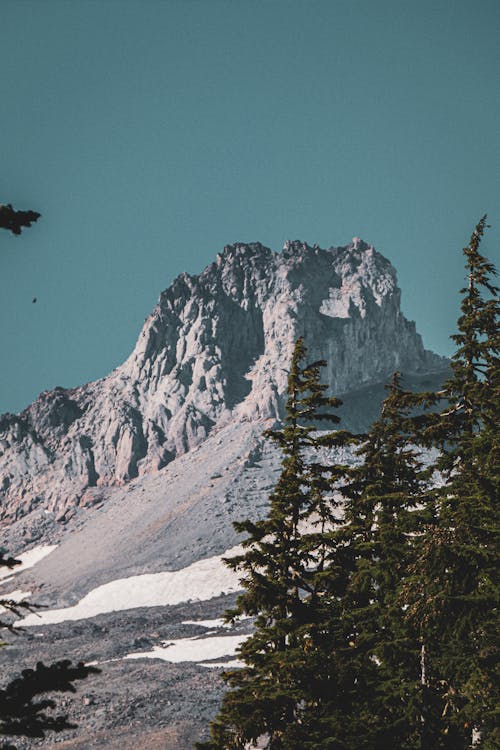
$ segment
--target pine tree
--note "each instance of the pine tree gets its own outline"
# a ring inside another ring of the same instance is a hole
[[[324,361],[303,365],[306,351],[303,341],[299,338],[294,349],[288,382],[286,416],[283,429],[269,430],[266,435],[280,447],[283,456],[281,476],[271,496],[268,517],[258,522],[245,521],[235,524],[236,529],[247,534],[240,556],[227,561],[228,565],[243,574],[244,591],[239,597],[235,608],[226,614],[228,621],[242,615],[255,616],[255,631],[239,649],[244,667],[226,673],[225,678],[232,689],[225,695],[220,713],[211,725],[211,741],[195,745],[206,750],[241,749],[254,746],[257,741],[270,750],[302,750],[307,747],[311,714],[318,715],[324,702],[338,694],[338,676],[332,669],[331,655],[335,633],[327,627],[325,570],[329,548],[327,532],[336,525],[336,504],[332,492],[332,483],[344,473],[346,467],[324,463],[321,454],[325,449],[345,447],[352,439],[349,433],[341,431],[326,434],[318,432],[318,425],[326,420],[338,423],[339,417],[331,412],[342,402],[325,394],[326,387],[319,382],[319,373]],[[328,608],[328,626],[331,622],[331,613]]]
[[[44,738],[47,731],[59,732],[75,727],[65,715],[54,713],[58,704],[48,695],[57,692],[76,692],[74,682],[95,673],[100,673],[99,669],[84,665],[82,661],[73,666],[69,660],[61,660],[47,666],[40,661],[34,669],[24,669],[21,675],[0,689],[0,736],[11,736],[36,738]],[[40,217],[39,213],[31,211],[15,211],[11,205],[0,205],[0,228],[9,230],[16,235],[20,235],[23,227],[28,227]],[[35,611],[37,606],[25,601],[18,602],[7,596],[0,597],[0,610],[3,614],[0,620],[0,630],[6,630],[11,634],[17,633],[18,629],[13,625],[9,616],[20,616],[23,610]],[[21,562],[12,557],[6,557],[4,552],[0,550],[0,568],[14,569]],[[16,750],[15,746],[9,742],[0,744],[0,750]],[[0,642],[0,647],[7,645]]]
[[[419,396],[402,390],[400,373],[394,373],[378,419],[371,427],[365,441],[357,452],[361,462],[349,470],[348,481],[342,489],[345,500],[344,525],[335,534],[337,541],[329,569],[333,582],[338,579],[340,566],[347,581],[335,618],[342,623],[345,641],[343,657],[350,684],[342,724],[343,748],[351,750],[372,750],[393,747],[408,749],[418,747],[415,728],[419,714],[419,644],[406,625],[400,601],[400,591],[410,566],[412,539],[419,522],[417,507],[428,490],[430,470],[425,468],[418,449],[409,444],[412,411],[418,403]]]
[[[21,235],[23,227],[30,227],[32,223],[37,221],[40,216],[40,213],[30,210],[15,210],[11,204],[4,205],[0,204],[0,228],[10,231],[16,235]]]
[[[440,690],[442,722],[429,747],[461,749],[475,746],[490,750],[498,746],[497,721],[498,694],[495,689],[498,679],[498,660],[493,637],[498,624],[498,582],[496,575],[498,558],[499,434],[499,375],[498,290],[492,282],[495,267],[478,252],[486,226],[485,216],[475,228],[468,246],[464,249],[468,284],[461,290],[462,300],[457,334],[452,337],[458,348],[452,359],[452,374],[440,396],[447,404],[437,417],[430,417],[424,437],[441,450],[436,466],[446,480],[437,495],[433,521],[419,540],[419,549],[414,563],[413,580],[407,591],[408,617],[425,634],[426,686]],[[434,709],[434,724],[438,709]]]
[[[79,663],[73,666],[69,660],[62,660],[46,666],[40,661],[34,669],[26,669],[17,677],[0,690],[0,736],[18,736],[34,738],[44,738],[47,731],[59,732],[77,726],[69,722],[67,715],[53,713],[58,704],[47,695],[57,692],[76,692],[74,682],[85,678],[91,674],[100,673],[99,669]],[[16,634],[18,630],[9,619],[8,614],[19,616],[23,610],[33,611],[38,607],[28,602],[17,602],[7,597],[0,598],[0,606],[5,613],[0,622],[0,630],[6,630],[11,634]],[[21,561],[6,556],[0,551],[0,568],[14,569]],[[0,744],[0,750],[16,750],[15,746],[9,742]],[[1,642],[0,647],[7,644]]]
[[[495,641],[498,619],[497,548],[499,476],[499,374],[498,291],[491,280],[496,270],[478,251],[487,221],[483,216],[464,251],[469,282],[464,289],[450,379],[439,394],[410,394],[402,390],[398,373],[394,375],[380,418],[372,427],[359,453],[362,463],[353,469],[304,461],[305,447],[320,447],[310,425],[301,429],[299,416],[314,416],[314,410],[303,411],[305,390],[310,389],[310,410],[320,391],[317,365],[301,369],[302,343],[298,342],[290,375],[285,429],[270,434],[284,452],[283,471],[271,501],[270,517],[258,524],[242,523],[237,528],[248,533],[246,553],[232,563],[246,574],[245,591],[232,615],[256,615],[256,632],[241,649],[245,668],[227,674],[232,687],[211,730],[212,741],[197,746],[214,750],[255,747],[255,743],[273,750],[381,750],[392,746],[407,750],[464,750],[473,746],[491,750],[497,746],[498,662]],[[439,448],[439,457],[433,467],[426,469],[411,442]],[[344,477],[345,514],[341,525],[332,493],[335,482]],[[443,404],[441,412],[410,416],[415,406]],[[340,446],[354,440],[343,432],[324,439]],[[430,488],[431,470],[439,471],[442,482]],[[315,531],[303,531],[315,519]]]

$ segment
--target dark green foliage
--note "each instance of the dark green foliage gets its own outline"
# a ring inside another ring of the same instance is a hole
[[[236,529],[247,534],[242,555],[226,561],[229,566],[242,573],[244,589],[234,610],[227,613],[228,621],[244,614],[255,617],[255,632],[239,649],[244,667],[225,674],[231,689],[225,696],[220,714],[211,725],[211,741],[196,745],[200,748],[241,748],[265,734],[269,750],[305,748],[310,714],[318,712],[337,690],[338,682],[330,656],[335,634],[329,626],[331,610],[326,603],[328,592],[325,568],[330,546],[328,533],[336,524],[336,503],[332,495],[332,483],[343,474],[345,467],[327,465],[322,459],[322,451],[348,444],[352,439],[347,432],[317,433],[317,425],[328,420],[335,423],[340,419],[331,411],[340,405],[339,400],[325,395],[326,387],[319,382],[319,370],[325,363],[302,364],[307,353],[301,338],[296,343],[289,375],[284,429],[268,431],[267,436],[279,446],[283,455],[281,476],[270,498],[270,509],[267,518],[255,523],[248,521],[235,524]]]
[[[0,203],[0,228],[8,230],[16,235],[20,235],[22,231],[22,227],[30,227],[32,223],[37,221],[40,216],[40,213],[31,210],[21,211],[14,210],[11,204],[1,205]]]
[[[47,731],[59,732],[66,729],[75,728],[76,725],[69,723],[67,715],[53,715],[46,712],[58,706],[53,699],[41,696],[55,692],[77,692],[73,682],[86,678],[89,674],[101,672],[97,668],[85,666],[82,662],[73,667],[70,661],[66,660],[46,666],[39,661],[35,670],[24,670],[19,677],[0,690],[0,735],[32,737],[44,737]]]
[[[76,726],[68,721],[68,716],[47,713],[58,707],[53,698],[46,697],[48,693],[61,692],[76,692],[73,682],[86,678],[89,674],[101,673],[98,668],[86,666],[81,662],[74,666],[67,659],[47,666],[39,662],[34,670],[23,670],[20,676],[0,690],[0,736],[44,737],[47,731],[59,732]],[[20,617],[23,609],[33,611],[37,607],[27,602],[18,602],[2,597],[0,604],[6,612]],[[13,568],[21,562],[0,552],[0,567]],[[15,633],[20,631],[7,619],[0,621],[0,628]],[[0,750],[16,750],[15,746],[8,744],[0,744]]]
[[[231,688],[211,729],[211,740],[196,747],[208,750],[243,750],[258,746],[273,750],[445,750],[492,749],[500,746],[498,730],[498,618],[499,372],[498,291],[492,281],[496,269],[478,251],[487,221],[483,216],[465,250],[468,285],[464,288],[451,376],[440,393],[413,394],[403,390],[399,373],[394,374],[380,415],[357,452],[361,462],[357,466],[330,465],[320,459],[322,446],[345,446],[356,441],[340,430],[322,437],[314,431],[323,409],[338,406],[337,399],[325,399],[319,380],[319,363],[302,368],[303,342],[297,342],[290,373],[285,427],[268,433],[283,451],[283,470],[271,499],[270,515],[263,521],[236,525],[248,535],[245,553],[227,563],[245,575],[244,591],[229,618],[244,614],[255,616],[256,631],[240,649],[244,667],[225,675]],[[423,448],[434,448],[437,458],[434,465],[425,469],[420,456]],[[343,497],[343,514],[340,518],[339,491]]]
[[[0,735],[44,738],[47,731],[58,732],[76,727],[68,721],[68,716],[47,713],[57,708],[57,703],[46,695],[56,692],[76,692],[74,682],[100,672],[98,668],[86,666],[81,661],[74,667],[69,660],[62,660],[47,666],[40,661],[34,669],[22,670],[21,676],[12,681],[0,691]],[[15,211],[11,205],[0,205],[0,228],[8,229],[17,235],[21,234],[21,227],[28,227],[39,218],[40,214],[32,211]],[[0,620],[0,628],[16,634],[20,630],[9,620],[9,614],[20,617],[23,610],[34,611],[39,607],[28,602],[18,602],[4,597],[0,599],[0,606],[6,614],[6,619]],[[0,550],[0,567],[12,569],[22,562],[11,557],[6,557],[4,552]],[[12,744],[2,743],[0,750],[17,750]]]
[[[27,602],[20,602],[4,597],[0,597],[0,610],[14,615],[18,617],[22,616],[22,610],[34,611],[37,607]],[[6,557],[4,552],[0,550],[0,568],[4,567],[11,569],[18,565],[22,562],[11,557]],[[13,633],[17,630],[10,620],[0,618],[0,630],[7,630]],[[0,647],[5,644],[0,643]]]
[[[404,748],[418,747],[419,737],[418,731],[421,708],[419,677],[420,664],[419,643],[406,624],[400,602],[400,593],[410,565],[413,536],[421,518],[415,509],[428,492],[429,470],[423,468],[418,450],[409,444],[412,422],[411,415],[420,398],[402,389],[400,373],[394,373],[379,418],[372,426],[358,454],[362,462],[350,470],[347,484],[341,488],[345,499],[343,526],[336,533],[338,541],[329,570],[334,580],[339,577],[338,567],[348,582],[341,594],[340,617],[348,637],[344,656],[352,684],[349,713],[343,717],[344,747],[353,750],[393,747]]]
[[[427,525],[417,547],[413,575],[407,589],[408,617],[419,627],[426,644],[428,684],[439,687],[444,705],[440,744],[436,741],[436,747],[465,748],[471,746],[473,731],[476,743],[486,750],[498,747],[500,738],[495,729],[498,724],[498,653],[495,644],[495,632],[498,627],[498,566],[499,432],[499,375],[498,290],[491,281],[496,269],[479,252],[479,245],[487,224],[484,216],[475,229],[468,246],[464,249],[467,273],[467,286],[462,289],[461,315],[458,321],[458,333],[452,337],[458,346],[452,361],[452,374],[441,395],[447,404],[440,414],[429,418],[427,427],[422,433],[423,439],[441,449],[435,468],[442,472],[444,484],[437,493],[434,520]],[[454,738],[452,743],[445,744],[450,736]]]

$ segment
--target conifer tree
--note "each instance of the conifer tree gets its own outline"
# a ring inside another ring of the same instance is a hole
[[[38,662],[35,669],[26,669],[16,678],[0,689],[0,736],[42,738],[46,736],[47,731],[59,732],[77,726],[69,722],[67,715],[54,713],[58,705],[49,695],[58,692],[77,692],[73,682],[83,679],[92,674],[100,673],[99,669],[79,663],[73,666],[69,660],[61,660],[48,665]],[[8,595],[0,598],[0,606],[4,613],[0,622],[0,630],[5,630],[14,635],[18,630],[8,618],[9,614],[19,616],[23,610],[34,611],[38,607],[28,602],[19,602],[9,599]],[[21,561],[6,556],[0,551],[0,568],[14,569]],[[10,742],[3,743],[0,741],[0,750],[17,750]],[[0,642],[0,646],[7,645]]]
[[[478,251],[487,223],[483,216],[465,249],[468,283],[464,289],[450,379],[439,394],[411,394],[402,390],[399,374],[394,375],[379,419],[375,422],[359,452],[360,466],[327,466],[306,456],[306,450],[322,445],[311,424],[302,426],[301,417],[318,418],[315,409],[338,405],[335,399],[325,399],[317,376],[320,363],[302,368],[303,342],[297,342],[290,374],[285,428],[269,435],[284,451],[283,472],[272,496],[269,517],[256,525],[245,521],[236,528],[247,533],[246,552],[231,563],[246,575],[245,590],[231,616],[256,615],[256,632],[241,649],[244,669],[226,674],[231,688],[211,729],[211,740],[196,747],[212,750],[245,749],[257,746],[277,750],[459,750],[474,747],[489,750],[498,747],[498,664],[495,636],[498,626],[498,599],[499,391],[498,291],[492,281],[496,269]],[[426,470],[413,444],[438,447],[436,464]],[[332,490],[344,476],[345,516],[340,524]],[[352,436],[339,432],[323,437],[324,445],[345,445],[353,442]],[[410,416],[416,405],[439,405],[446,404],[438,413]],[[437,486],[429,487],[431,470],[439,471]]]
[[[322,362],[303,365],[306,351],[303,341],[299,338],[294,349],[288,382],[285,424],[283,429],[269,430],[266,435],[280,447],[283,456],[281,476],[271,496],[268,517],[258,522],[245,521],[235,524],[236,529],[247,534],[242,555],[226,561],[228,565],[243,574],[244,592],[239,596],[235,609],[226,614],[228,621],[242,615],[255,616],[255,630],[239,650],[244,667],[226,673],[225,678],[232,689],[224,697],[220,713],[212,723],[210,741],[195,745],[201,750],[229,750],[255,747],[256,743],[271,750],[302,750],[307,746],[310,711],[317,714],[320,706],[337,689],[338,679],[330,670],[332,643],[335,634],[325,626],[325,567],[328,554],[328,531],[336,525],[336,503],[332,495],[332,483],[344,473],[346,467],[328,465],[322,461],[321,450],[347,445],[352,439],[348,432],[318,433],[318,425],[326,419],[337,424],[339,417],[331,412],[342,402],[325,394],[326,386],[318,382]]]
[[[498,694],[494,686],[498,683],[498,660],[493,638],[498,625],[498,510],[499,488],[499,375],[498,290],[493,283],[495,267],[478,252],[486,226],[486,216],[475,227],[469,245],[464,249],[468,284],[461,290],[462,300],[457,334],[452,337],[458,348],[452,359],[452,374],[440,396],[447,404],[437,417],[430,417],[424,437],[441,450],[436,466],[446,480],[437,494],[434,522],[429,524],[421,538],[406,596],[409,619],[425,633],[426,651],[426,684],[441,689],[442,725],[431,747],[468,748],[474,746],[487,750],[498,747]]]
[[[30,227],[32,223],[37,221],[40,216],[40,213],[30,210],[15,210],[10,203],[5,205],[0,204],[0,228],[10,231],[16,235],[21,235],[23,227]]]
[[[344,524],[336,533],[337,541],[329,570],[335,581],[340,564],[348,580],[336,616],[342,621],[345,638],[344,659],[346,672],[350,675],[349,701],[342,723],[342,747],[351,750],[372,750],[393,747],[408,749],[418,747],[419,692],[419,646],[405,622],[399,599],[401,587],[407,575],[411,557],[413,535],[420,520],[416,509],[429,487],[429,469],[425,468],[417,448],[409,444],[412,411],[418,403],[418,396],[402,389],[400,373],[395,372],[387,388],[388,394],[382,405],[380,414],[357,453],[362,462],[350,469],[348,481],[341,489],[345,499]]]
[[[76,692],[74,682],[85,678],[92,674],[101,673],[99,669],[80,662],[75,665],[65,659],[48,665],[38,662],[35,668],[23,670],[20,675],[0,689],[0,736],[44,738],[47,731],[60,732],[66,729],[75,728],[66,715],[54,713],[57,709],[57,704],[50,695],[59,692]],[[31,211],[15,211],[11,204],[0,205],[0,228],[9,230],[16,235],[20,235],[23,227],[28,227],[40,217],[39,213]],[[35,611],[38,606],[26,601],[18,602],[7,595],[0,597],[0,631],[6,630],[12,635],[20,630],[13,625],[10,616],[20,616],[23,610]],[[9,556],[0,550],[0,568],[14,569],[21,561]],[[10,742],[3,743],[0,739],[0,750],[17,750]],[[6,644],[0,641],[0,648]]]

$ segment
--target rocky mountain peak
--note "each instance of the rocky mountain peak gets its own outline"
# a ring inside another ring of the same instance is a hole
[[[277,419],[282,413],[288,366],[296,337],[304,336],[311,358],[328,361],[325,376],[333,393],[342,394],[385,380],[394,369],[421,374],[445,369],[447,360],[425,350],[413,324],[402,315],[395,268],[365,241],[355,237],[350,245],[325,249],[299,241],[287,241],[279,254],[257,242],[228,244],[200,275],[180,274],[160,296],[158,303],[145,322],[133,351],[125,362],[104,379],[70,390],[59,388],[43,394],[20,415],[0,418],[0,481],[3,514],[10,518],[41,506],[63,517],[76,503],[87,502],[89,488],[122,483],[165,466],[172,458],[193,448],[215,430],[232,421]]]

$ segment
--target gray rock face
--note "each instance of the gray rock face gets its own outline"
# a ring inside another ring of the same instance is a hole
[[[282,413],[288,366],[296,337],[304,336],[311,358],[328,360],[324,374],[333,394],[341,394],[380,383],[396,368],[410,375],[424,376],[447,369],[447,360],[424,349],[413,322],[406,321],[400,310],[400,295],[393,266],[370,246],[356,238],[348,246],[324,250],[299,242],[288,242],[279,255],[258,243],[229,245],[198,277],[182,273],[164,293],[145,323],[134,350],[125,363],[103,379],[71,390],[59,388],[43,394],[21,414],[0,416],[0,493],[2,518],[13,519],[42,507],[61,519],[75,506],[95,503],[101,487],[128,483],[133,478],[158,471],[174,458],[201,443],[211,433],[229,423],[279,418]]]

